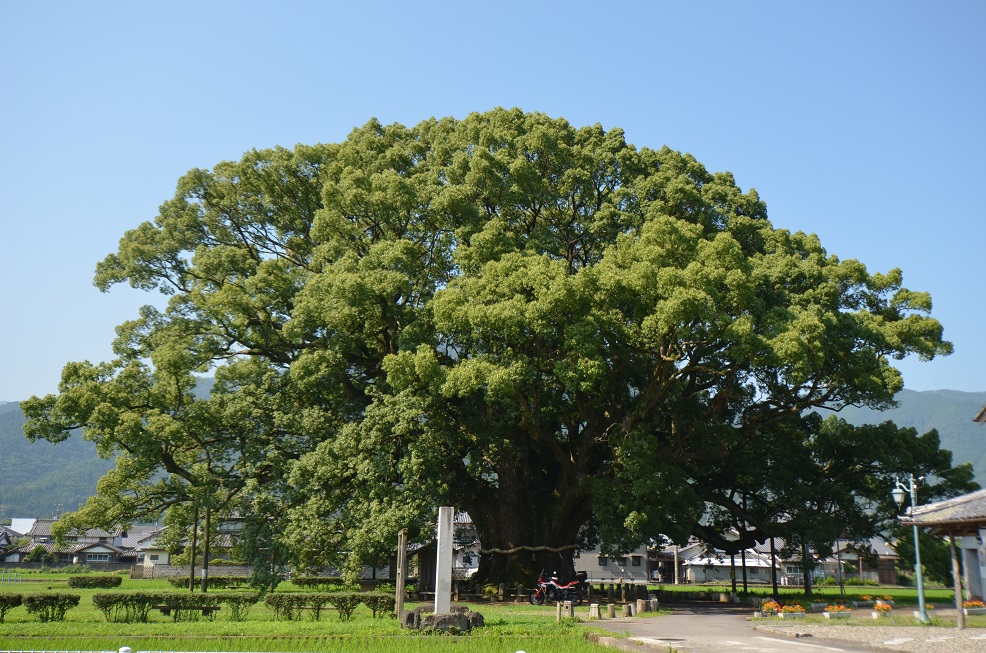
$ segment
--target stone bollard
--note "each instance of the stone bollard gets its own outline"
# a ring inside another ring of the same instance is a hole
[[[616,605],[610,602],[607,606],[607,613],[609,618],[612,619],[616,617]]]
[[[589,619],[602,619],[600,608],[600,605],[597,603],[591,603],[589,606]]]
[[[659,599],[655,598],[653,599],[649,599],[650,606],[650,610],[654,612],[658,612],[660,604]]]
[[[607,590],[607,599],[609,603],[613,603],[615,594],[615,589],[613,584],[609,584]]]
[[[563,601],[562,604],[562,612],[564,617],[569,618],[574,618],[575,614],[574,607],[574,603],[571,601]]]
[[[621,602],[626,603],[628,599],[627,594],[627,585],[620,583],[620,590]]]
[[[500,583],[498,587],[498,600],[503,603],[505,596],[505,585],[504,583]]]
[[[520,602],[522,601],[523,593],[523,586],[519,584],[518,583],[515,602]]]
[[[622,617],[633,617],[633,605],[625,602],[622,606]]]
[[[648,608],[646,599],[636,599],[636,611],[638,614],[643,612],[647,612]]]

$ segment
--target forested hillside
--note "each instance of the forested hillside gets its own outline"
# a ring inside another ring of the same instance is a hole
[[[936,428],[941,436],[942,448],[952,451],[954,463],[973,462],[977,483],[986,488],[986,425],[981,425],[973,421],[973,417],[986,402],[986,392],[964,392],[949,390],[940,390],[919,392],[904,390],[898,395],[899,407],[882,413],[858,408],[846,408],[839,415],[852,424],[873,423],[891,420],[899,426],[915,427],[920,434]]]
[[[31,443],[24,435],[22,429],[25,420],[17,403],[5,403],[0,406],[0,500],[0,518],[25,517],[49,518],[57,511],[73,510],[95,492],[96,481],[112,466],[112,462],[98,458],[94,445],[75,434],[64,442],[54,445],[46,441]]]
[[[77,435],[55,446],[45,441],[31,443],[23,435],[24,418],[17,403],[0,403],[0,518],[23,517],[49,517],[57,511],[73,510],[95,491],[96,481],[113,463],[98,458],[94,446]],[[913,426],[920,434],[936,427],[941,435],[943,448],[952,450],[954,462],[972,462],[980,485],[986,488],[986,427],[973,422],[972,418],[986,402],[986,392],[972,393],[947,390],[918,392],[905,390],[898,397],[900,404],[898,408],[881,413],[865,409],[847,408],[838,415],[854,424],[875,423],[891,420],[901,426]],[[203,388],[206,392],[212,382],[206,382]]]

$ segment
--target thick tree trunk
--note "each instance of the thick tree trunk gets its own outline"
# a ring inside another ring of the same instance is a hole
[[[574,579],[574,556],[580,528],[591,518],[591,500],[578,484],[559,477],[556,487],[545,487],[545,477],[529,478],[530,471],[522,464],[503,464],[498,469],[498,484],[480,488],[466,507],[476,526],[484,553],[480,559],[480,567],[474,579],[481,583],[533,586],[540,571],[550,574],[556,571],[563,580]]]

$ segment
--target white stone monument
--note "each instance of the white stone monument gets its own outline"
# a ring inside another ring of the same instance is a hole
[[[450,605],[452,581],[453,553],[453,525],[454,507],[439,507],[437,531],[436,574],[434,614],[446,614],[450,612]]]

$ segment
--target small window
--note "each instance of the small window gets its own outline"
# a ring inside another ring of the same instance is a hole
[[[620,557],[616,559],[616,563],[618,566],[625,567],[627,563],[626,558],[627,557]]]
[[[640,556],[632,556],[631,558],[631,562],[632,566],[636,566],[637,567],[641,566],[642,562],[642,557]]]
[[[599,556],[599,566],[604,567],[608,565],[608,558],[604,556]]]
[[[104,553],[103,554],[95,553],[88,553],[86,557],[87,562],[109,562],[109,555]]]
[[[151,561],[156,561],[159,559],[159,555],[157,554],[151,554],[149,557]]]

